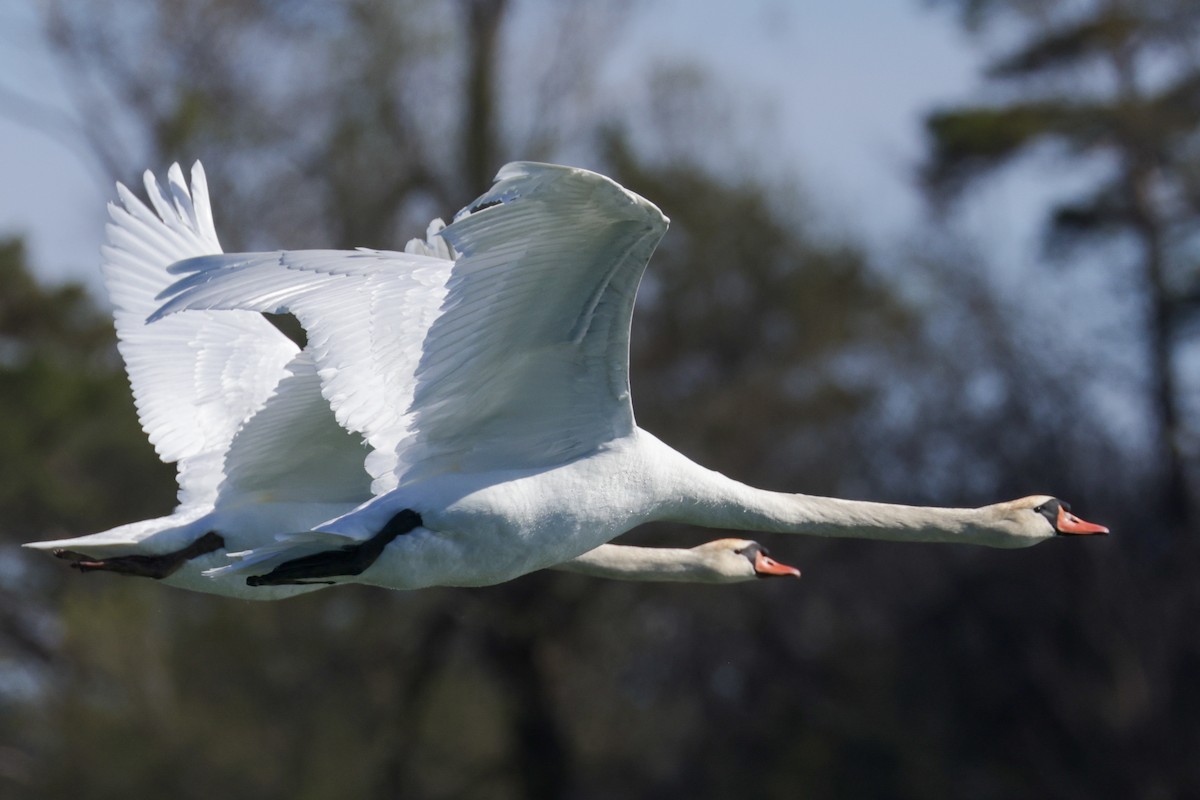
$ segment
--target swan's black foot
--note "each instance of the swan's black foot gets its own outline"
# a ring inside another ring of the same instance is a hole
[[[313,579],[358,575],[368,568],[379,556],[387,544],[399,536],[408,533],[423,524],[419,513],[406,508],[396,514],[374,537],[357,544],[347,545],[335,550],[321,552],[283,562],[266,574],[248,577],[246,582],[248,586],[331,584],[335,581]]]
[[[215,551],[224,547],[224,540],[219,534],[210,531],[186,547],[169,553],[156,555],[132,555],[98,559],[73,551],[58,549],[51,552],[54,556],[71,562],[70,566],[82,572],[105,571],[125,575],[162,579],[172,574],[189,560]]]

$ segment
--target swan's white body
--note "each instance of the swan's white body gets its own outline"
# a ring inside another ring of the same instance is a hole
[[[213,226],[204,172],[195,165],[190,190],[177,164],[170,169],[165,192],[148,171],[144,178],[153,211],[118,184],[122,205],[111,204],[103,273],[114,305],[117,331],[143,425],[164,460],[179,463],[180,505],[170,516],[132,523],[93,535],[29,544],[32,548],[68,552],[77,565],[90,570],[88,558],[156,557],[183,550],[211,532],[220,535],[224,546],[182,560],[160,581],[181,588],[249,599],[276,599],[323,588],[324,584],[249,587],[243,577],[221,569],[229,564],[227,553],[271,548],[279,531],[304,531],[352,510],[372,497],[362,440],[341,428],[321,393],[314,361],[255,312],[199,312],[180,315],[148,327],[144,318],[159,305],[158,297],[174,280],[166,268],[179,260],[222,252]],[[713,558],[724,553],[720,546],[697,552],[629,547],[604,546],[588,563],[591,574],[630,580],[654,580],[671,558],[679,557],[671,579],[736,580],[786,572],[755,572],[746,558]],[[443,244],[415,240],[409,250],[450,257]],[[447,503],[448,508],[472,513],[472,502]],[[541,559],[534,568],[554,565],[554,559]]]
[[[305,326],[325,396],[342,426],[363,435],[374,451],[368,461],[376,498],[312,530],[279,531],[278,541],[239,554],[240,561],[214,573],[221,577],[271,571],[254,579],[360,582],[401,589],[438,585],[488,585],[581,556],[644,521],[667,519],[733,529],[924,541],[958,541],[1002,547],[1024,547],[1055,535],[1057,500],[1036,497],[978,509],[915,508],[758,491],[700,467],[635,426],[628,384],[628,333],[636,290],[647,261],[667,227],[667,218],[650,203],[598,174],[564,167],[518,162],[502,169],[493,188],[411,252],[308,251],[206,256],[176,264],[171,270],[188,275],[166,293],[171,298],[151,319],[178,319],[199,311],[292,311]],[[418,513],[421,525],[393,539],[362,574],[310,571],[311,558],[374,541],[395,516]]]

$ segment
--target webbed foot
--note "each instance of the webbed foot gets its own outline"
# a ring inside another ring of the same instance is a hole
[[[172,574],[189,560],[223,548],[225,544],[223,538],[211,530],[186,547],[169,553],[153,555],[129,555],[98,559],[78,552],[62,549],[51,551],[55,557],[69,561],[71,567],[81,572],[104,571],[124,575],[162,579]]]
[[[376,535],[360,543],[343,546],[335,550],[324,551],[283,562],[264,575],[250,576],[245,582],[250,586],[331,584],[335,581],[318,579],[361,574],[377,559],[387,545],[400,535],[406,534],[423,524],[419,513],[405,508],[393,516]]]

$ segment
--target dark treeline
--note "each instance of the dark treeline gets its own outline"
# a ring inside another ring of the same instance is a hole
[[[1117,532],[1103,541],[1054,541],[1023,551],[774,537],[773,552],[806,571],[803,581],[719,587],[628,585],[539,573],[496,588],[393,593],[353,586],[266,605],[184,593],[135,579],[79,575],[16,545],[166,513],[173,501],[172,468],[159,464],[139,430],[103,302],[77,287],[39,285],[18,239],[0,245],[0,789],[3,797],[724,798],[1168,798],[1200,795],[1200,633],[1200,564],[1187,363],[1195,295],[1200,123],[1199,14],[1189,2],[941,0],[990,46],[994,29],[1008,36],[977,103],[931,113],[922,178],[940,214],[1009,163],[1041,157],[1066,170],[1104,164],[1090,193],[1053,211],[1048,239],[1064,269],[1046,265],[1035,303],[999,288],[994,265],[943,230],[923,231],[885,270],[854,240],[820,233],[802,189],[734,169],[697,153],[730,150],[745,132],[708,125],[728,99],[690,70],[665,66],[609,105],[595,82],[633,5],[491,0],[314,3],[144,2],[135,10],[114,1],[44,4],[47,30],[77,98],[87,149],[105,173],[135,186],[141,168],[204,159],[224,247],[396,246],[481,192],[500,163],[513,158],[567,160],[604,171],[661,206],[673,225],[647,273],[634,322],[632,381],[639,423],[694,458],[747,482],[782,490],[945,505],[977,505],[1036,492],[1052,492]],[[1078,308],[1111,308],[1138,321],[1072,337],[1045,302],[1076,281]],[[640,544],[697,543],[711,533],[661,525],[629,534]],[[1131,433],[1112,422],[1112,399],[1144,423]]]

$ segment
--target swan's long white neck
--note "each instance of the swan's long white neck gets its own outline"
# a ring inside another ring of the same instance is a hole
[[[723,574],[719,567],[701,553],[691,549],[641,547],[606,544],[569,561],[554,565],[553,569],[578,573],[601,578],[635,581],[666,581],[716,583],[753,578],[748,560],[746,574],[738,575]]]
[[[857,501],[769,491],[753,488],[696,464],[656,441],[657,446],[669,451],[671,456],[655,459],[668,475],[671,486],[670,501],[661,507],[659,518],[694,525],[735,530],[904,541],[948,542],[1001,545],[1005,536],[996,530],[984,509],[920,507]]]

